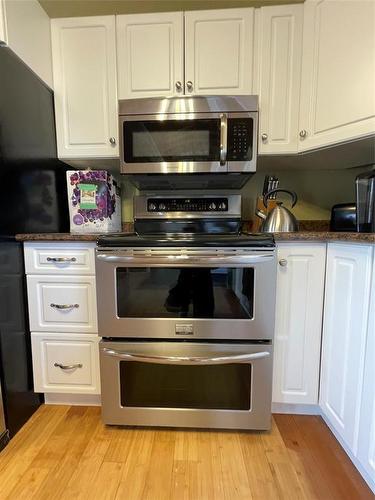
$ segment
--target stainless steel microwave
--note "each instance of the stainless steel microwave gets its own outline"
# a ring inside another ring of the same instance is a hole
[[[126,100],[119,101],[120,150],[121,174],[174,174],[219,173],[249,173],[256,172],[258,115],[258,96],[185,96],[169,98],[150,98]]]

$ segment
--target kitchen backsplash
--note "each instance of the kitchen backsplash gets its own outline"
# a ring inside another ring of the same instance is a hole
[[[298,202],[292,211],[299,220],[329,220],[332,205],[339,203],[351,202],[355,200],[355,177],[366,169],[347,169],[343,170],[318,170],[310,171],[304,170],[298,171],[294,170],[266,171],[257,172],[240,192],[243,197],[243,219],[252,220],[254,216],[255,199],[262,192],[264,176],[271,173],[280,179],[280,187],[295,191],[298,197]],[[122,181],[122,217],[124,222],[133,220],[133,196],[139,192],[129,181]]]

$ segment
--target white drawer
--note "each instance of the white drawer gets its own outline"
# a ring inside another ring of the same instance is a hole
[[[91,275],[95,275],[95,243],[90,243],[58,242],[54,243],[32,242],[26,242],[24,246],[26,274],[48,274]]]
[[[32,347],[34,386],[36,392],[95,394],[100,394],[100,377],[99,366],[98,337],[94,335],[39,333],[31,333]]]
[[[95,276],[29,276],[27,278],[28,300],[30,327],[31,331],[41,332],[46,331],[84,333],[97,333],[97,315],[95,281]]]

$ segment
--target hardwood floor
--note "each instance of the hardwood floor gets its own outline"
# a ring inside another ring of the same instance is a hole
[[[375,498],[321,419],[314,416],[275,415],[271,432],[234,432],[106,427],[101,423],[99,407],[42,406],[0,455],[0,499],[127,499],[173,500],[246,499],[268,500],[277,499],[362,500]]]

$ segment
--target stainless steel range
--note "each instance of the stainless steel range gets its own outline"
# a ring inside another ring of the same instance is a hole
[[[221,196],[208,195],[199,197],[165,196],[137,197],[135,203],[135,234],[105,235],[99,238],[96,257],[99,333],[102,338],[100,345],[103,421],[109,424],[251,429],[266,429],[270,428],[273,344],[276,276],[275,244],[272,235],[242,233],[241,228],[241,199],[239,195]]]

